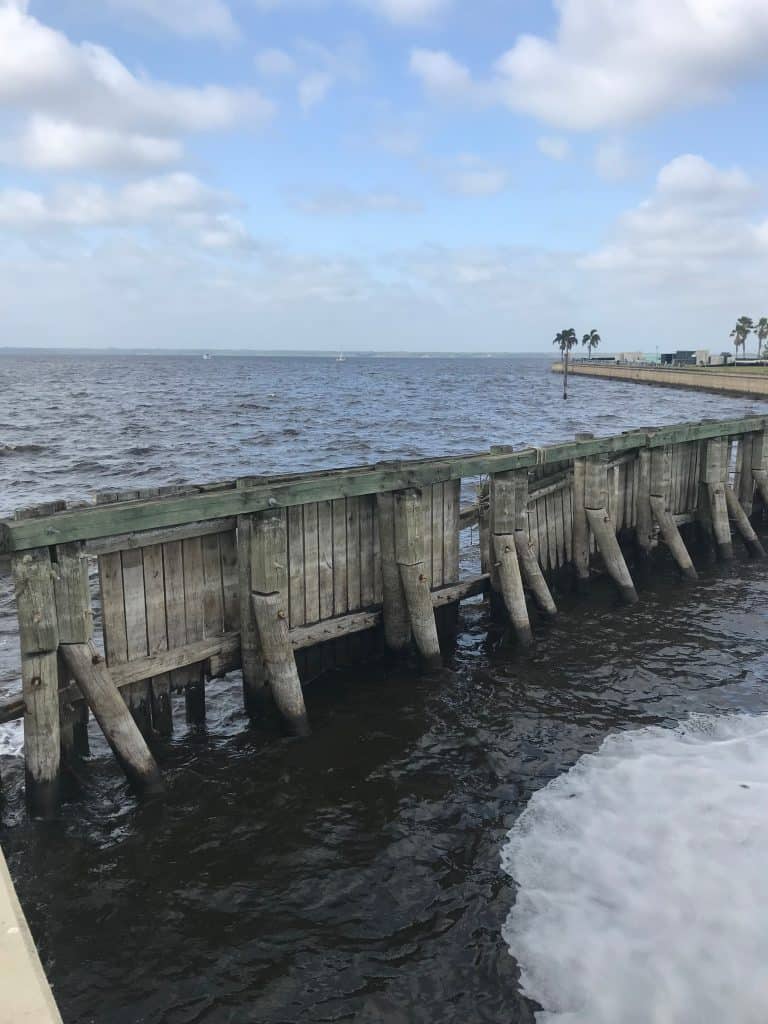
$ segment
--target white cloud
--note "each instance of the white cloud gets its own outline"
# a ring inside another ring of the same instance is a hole
[[[269,77],[290,76],[296,73],[297,67],[295,59],[288,53],[281,49],[271,48],[260,51],[254,59],[257,70],[263,75]]]
[[[509,174],[505,169],[492,164],[476,154],[462,154],[456,158],[440,162],[437,166],[449,190],[460,195],[474,197],[484,197],[498,195],[509,186]]]
[[[205,248],[245,248],[252,243],[246,229],[228,212],[237,204],[231,195],[207,186],[190,173],[178,172],[139,180],[112,191],[95,184],[60,185],[48,194],[19,189],[0,189],[0,227],[39,236],[41,232],[98,228],[134,228],[176,232],[192,238]]]
[[[570,156],[571,150],[570,143],[564,137],[549,136],[537,138],[537,147],[542,154],[555,161],[564,161]]]
[[[293,202],[296,207],[306,213],[327,216],[344,216],[371,213],[410,213],[418,211],[419,204],[395,192],[383,190],[365,192],[348,189],[333,189],[297,197]]]
[[[620,219],[613,241],[585,257],[584,264],[587,268],[641,276],[665,289],[682,278],[697,282],[702,297],[731,288],[744,271],[765,273],[768,256],[763,220],[759,212],[759,192],[744,172],[737,168],[719,169],[700,156],[687,154],[676,158],[659,170],[653,195]]]
[[[418,24],[430,20],[443,13],[451,6],[452,0],[357,0],[361,5],[367,7],[381,16],[399,25],[407,25]]]
[[[155,22],[164,28],[183,37],[211,37],[226,41],[230,41],[239,38],[240,33],[230,10],[224,0],[107,0],[108,5],[117,11],[126,13]]]
[[[15,6],[0,8],[0,106],[17,111],[27,110],[103,127],[113,131],[124,130],[150,135],[214,130],[228,127],[238,121],[261,122],[272,116],[273,106],[254,90],[235,90],[219,86],[181,87],[135,75],[106,48],[90,43],[73,44],[63,34],[44,25]]]
[[[608,182],[618,182],[630,177],[634,169],[634,162],[628,151],[625,142],[620,139],[610,139],[599,144],[595,152],[595,167],[599,176]]]
[[[37,170],[71,171],[83,168],[124,170],[134,168],[160,166],[177,163],[183,155],[183,146],[176,139],[113,131],[106,128],[80,125],[71,121],[55,119],[44,115],[33,115],[19,136],[0,146],[0,157],[4,162],[15,163]]]
[[[333,77],[325,72],[316,72],[306,76],[300,80],[297,89],[299,104],[303,110],[307,111],[324,101],[334,83]]]
[[[768,38],[768,4],[763,0],[687,0],[673,4],[666,0],[559,0],[559,24],[554,40],[524,34],[495,63],[491,76],[477,82],[466,67],[445,51],[414,51],[410,66],[429,92],[447,98],[498,103],[565,129],[584,131],[624,125],[650,117],[668,109],[721,98],[730,85],[762,70]]]

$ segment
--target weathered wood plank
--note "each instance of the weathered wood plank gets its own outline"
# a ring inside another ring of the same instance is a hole
[[[459,577],[459,509],[461,480],[447,481],[443,486],[443,576],[442,583],[447,584],[457,581]]]
[[[347,536],[347,580],[348,610],[353,611],[361,608],[361,583],[360,572],[361,566],[359,497],[349,497],[346,504]]]
[[[166,619],[165,587],[162,544],[156,544],[142,548],[143,568],[148,646],[148,655],[152,656],[168,649],[168,639]],[[150,679],[150,687],[152,710],[152,723],[154,728],[160,735],[169,736],[172,732],[171,687],[171,677],[166,673]]]
[[[288,576],[288,600],[289,626],[293,627],[305,624],[306,620],[304,535],[304,506],[296,506],[287,509]]]
[[[100,556],[98,561],[99,567],[104,644],[108,666],[121,664],[127,660],[127,642],[121,556],[119,552]]]

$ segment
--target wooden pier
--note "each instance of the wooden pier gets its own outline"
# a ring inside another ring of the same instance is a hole
[[[171,734],[174,695],[183,695],[189,722],[202,723],[213,680],[241,668],[245,713],[256,718],[274,705],[291,733],[305,735],[310,728],[302,686],[329,670],[392,651],[416,650],[427,671],[441,665],[440,628],[462,599],[491,591],[521,644],[534,643],[529,607],[534,603],[546,617],[557,613],[550,585],[555,575],[566,571],[583,592],[596,571],[610,575],[622,603],[639,600],[631,566],[647,559],[658,544],[666,545],[686,580],[697,573],[684,534],[692,527],[724,560],[733,557],[732,534],[740,534],[753,557],[764,554],[750,520],[768,499],[768,419],[758,417],[722,422],[705,421],[544,446],[494,447],[489,452],[269,478],[249,477],[217,484],[100,494],[92,505],[55,503],[19,512],[0,523],[0,553],[10,556],[15,582],[21,653],[21,692],[0,705],[0,722],[24,717],[27,806],[35,816],[57,814],[61,770],[88,751],[88,718],[92,714],[132,783],[139,791],[161,791],[162,777],[152,752],[153,738]],[[481,572],[459,578],[460,531],[479,525]],[[477,505],[460,510],[461,480],[479,481]],[[102,627],[94,634],[94,600],[99,599]]]

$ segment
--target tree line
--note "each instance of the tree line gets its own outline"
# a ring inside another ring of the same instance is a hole
[[[729,335],[736,350],[737,359],[740,347],[744,358],[746,354],[746,341],[751,333],[755,333],[758,343],[756,356],[768,356],[768,347],[766,343],[768,339],[768,317],[760,317],[755,324],[751,317],[743,316],[738,318],[735,326]]]

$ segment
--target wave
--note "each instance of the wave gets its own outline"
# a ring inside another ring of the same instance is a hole
[[[0,456],[20,455],[41,453],[46,451],[46,446],[33,443],[20,444],[6,443],[0,443]]]
[[[609,736],[596,754],[583,757],[572,769],[535,794],[509,834],[501,862],[520,889],[502,932],[520,966],[522,991],[544,1008],[537,1018],[540,1024],[643,1024],[701,1024],[723,1020],[763,1024],[768,1004],[768,916],[768,875],[764,867],[768,843],[768,715],[698,716],[675,729],[655,727]]]

